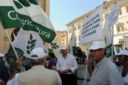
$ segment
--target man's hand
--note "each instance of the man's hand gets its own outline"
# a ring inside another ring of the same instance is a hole
[[[20,59],[16,59],[16,69],[21,69],[21,66],[22,64]]]
[[[65,74],[72,73],[71,69],[67,69],[62,71],[61,70],[57,71],[61,74]]]

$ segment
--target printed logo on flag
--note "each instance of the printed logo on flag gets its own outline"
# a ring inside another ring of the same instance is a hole
[[[2,24],[4,28],[4,29],[15,28],[13,27],[18,28],[22,27],[21,26],[21,23],[19,22],[17,18],[17,14],[13,7],[11,6],[0,6],[0,16]]]
[[[36,5],[38,5],[36,1],[34,0],[27,0],[29,1],[25,0],[13,0],[15,5],[19,11],[20,9],[25,9],[26,13],[27,11],[28,13],[27,14],[21,13],[18,12],[17,19],[18,17],[18,19],[21,23],[24,30],[29,31],[34,31],[38,33],[42,39],[44,41],[50,43],[53,41],[56,35],[56,33],[54,32],[55,31],[46,26],[41,24],[37,21],[35,21],[32,19],[34,18],[29,15],[32,13],[29,13],[29,12],[33,10],[30,8],[34,7],[38,9],[36,10],[42,11],[40,10],[39,10],[38,6]],[[41,20],[46,24],[50,22],[46,22],[45,20]],[[43,17],[45,17],[45,15],[40,16]],[[42,14],[41,11],[40,13]]]
[[[23,8],[24,5],[25,7],[30,7],[31,4],[35,4],[35,5],[38,5],[37,2],[35,0],[14,0],[14,2],[16,6],[18,9]],[[30,3],[32,3],[30,4]]]

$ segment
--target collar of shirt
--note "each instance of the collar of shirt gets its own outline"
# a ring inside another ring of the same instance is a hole
[[[62,59],[66,59],[70,56],[69,55],[68,53],[64,58],[62,54],[61,58],[62,56]]]
[[[44,68],[42,69],[46,68],[42,65],[35,65],[31,68],[34,69],[42,68],[40,69]]]
[[[106,58],[105,56],[100,62],[96,64],[97,69],[98,68],[103,65],[105,64]]]

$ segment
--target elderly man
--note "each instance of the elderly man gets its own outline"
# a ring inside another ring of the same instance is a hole
[[[34,48],[31,52],[29,57],[28,58],[32,60],[33,67],[27,71],[20,73],[17,75],[9,82],[8,83],[7,85],[61,85],[61,81],[59,75],[56,71],[47,69],[44,67],[46,60],[45,62],[47,54],[45,52],[43,48],[37,47],[39,48]]]
[[[105,49],[105,43],[104,43],[100,41],[97,41],[93,42],[89,49],[90,49],[90,52],[96,63],[96,65],[92,74],[91,79],[89,85],[124,85],[123,78],[122,78],[120,73],[117,68],[115,64],[111,61],[105,57],[105,52],[106,54]]]
[[[116,56],[118,61],[117,62],[117,63],[121,69],[120,69],[123,77],[124,79],[125,85],[128,85],[128,50],[120,50],[120,51]]]
[[[61,77],[62,81],[62,85],[77,85],[77,78],[75,73],[78,67],[78,65],[76,61],[76,58],[72,55],[68,53],[67,48],[66,46],[61,46],[60,51],[62,55],[63,56],[58,57],[57,66],[56,64],[57,70],[59,73]]]

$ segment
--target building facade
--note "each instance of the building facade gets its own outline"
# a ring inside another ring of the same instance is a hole
[[[56,34],[55,41],[56,41],[58,45],[63,45],[67,46],[68,44],[67,45],[68,41],[68,35],[67,31],[57,31]]]
[[[75,46],[79,46],[80,45],[79,38],[80,38],[80,33],[82,28],[83,18],[85,17],[85,15],[80,16],[80,17],[76,18],[76,19],[67,24],[67,27],[68,27],[67,32],[68,32],[68,44],[74,44]],[[71,42],[74,42],[74,43]],[[75,43],[75,44],[74,44]]]
[[[128,4],[125,4],[121,5],[121,6],[119,14],[117,23],[115,24],[113,28],[114,28],[114,45],[120,45],[124,48],[127,48],[128,50]]]
[[[76,41],[75,39],[76,46],[77,46],[81,48],[85,50],[87,47],[88,46],[84,46],[84,49],[83,46],[81,46],[80,41],[80,34],[83,26],[82,26],[84,19],[84,17],[89,16],[89,15],[94,13],[97,9],[98,10],[102,8],[103,9],[102,20],[102,29],[104,29],[104,28],[108,14],[112,11],[113,4],[114,5],[121,2],[119,1],[121,0],[107,0],[109,1],[105,1],[104,3],[92,10],[87,13],[86,13],[83,15],[78,17],[67,24],[68,36],[68,44],[72,44],[71,40],[72,41],[73,39],[72,38],[73,32],[75,35]],[[120,6],[119,4],[120,8],[120,13],[118,17],[118,21],[116,22],[112,28],[114,30],[112,34],[113,34],[114,38],[113,36],[113,44],[116,45],[121,45],[125,48],[128,48],[128,41],[127,43],[128,39],[127,41],[128,35],[128,29],[127,31],[128,27],[128,6],[124,1],[122,5],[122,2]],[[100,39],[103,40],[105,39]]]
[[[79,47],[83,50],[86,50],[87,47],[80,44],[80,37],[83,26],[83,24],[84,18],[95,12],[96,10],[100,8],[100,6],[96,7],[96,8],[92,10],[87,13],[83,14],[83,15],[78,17],[67,24],[68,38],[68,44],[71,45],[75,45],[75,47]]]
[[[1,24],[0,22],[0,36],[1,34],[0,39],[0,53],[4,53],[8,52],[9,47],[10,49],[10,44],[9,39]],[[49,8],[50,0],[37,0],[41,6],[44,11],[49,15],[49,10],[50,6]],[[11,38],[12,33],[14,29],[8,29],[7,32],[8,30],[8,34],[10,37]]]

